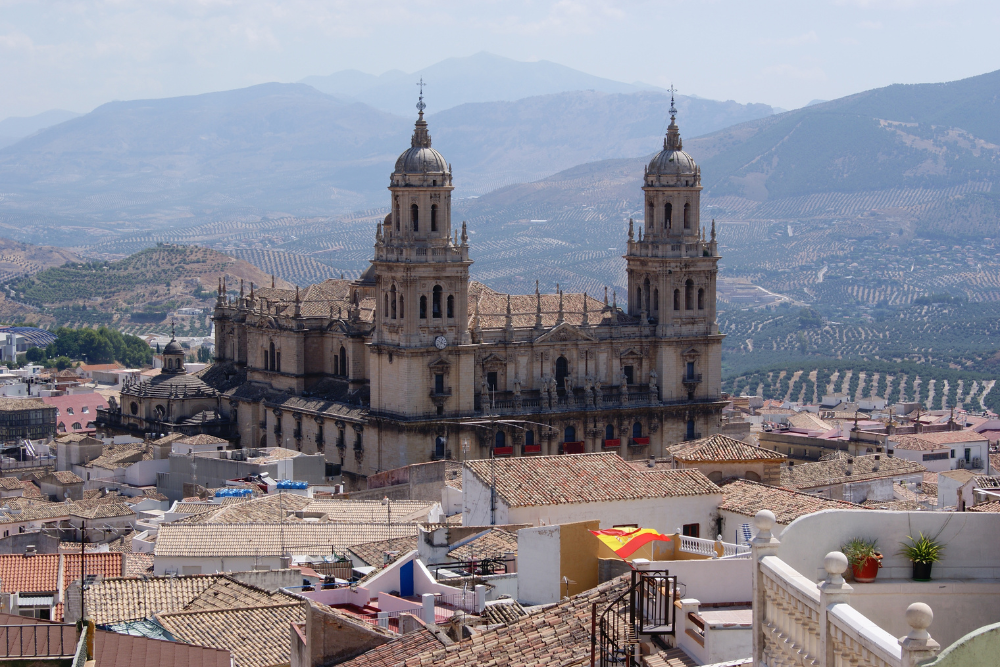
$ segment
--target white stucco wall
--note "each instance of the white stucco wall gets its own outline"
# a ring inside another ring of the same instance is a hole
[[[667,570],[669,575],[677,575],[679,584],[683,584],[682,595],[686,598],[696,598],[702,603],[726,603],[751,602],[753,598],[752,591],[752,559],[723,559],[664,561],[652,561],[647,569],[656,570]]]
[[[560,598],[560,568],[561,546],[559,526],[543,526],[518,530],[518,563],[517,600],[524,605],[547,604],[557,602]]]
[[[663,533],[672,533],[685,524],[699,523],[702,537],[714,537],[714,517],[722,495],[681,496],[661,498],[648,498],[623,501],[579,503],[508,508],[498,497],[496,501],[495,524],[529,524],[534,526],[559,524],[598,520],[603,528],[626,524],[637,524],[644,528],[653,528]],[[490,488],[465,469],[463,473],[463,526],[491,525],[490,506]]]
[[[154,561],[154,575],[162,576],[169,572],[184,573],[183,567],[200,567],[200,574],[210,574],[218,572],[239,572],[257,569],[280,569],[281,565],[279,556],[258,558],[248,557],[220,558],[216,557],[167,557],[155,556]]]
[[[916,462],[924,466],[929,472],[941,472],[949,470],[954,467],[954,460],[949,458],[944,459],[928,460],[923,459],[923,454],[929,454],[946,452],[950,453],[950,447],[943,447],[933,451],[924,451],[895,448],[893,456]]]

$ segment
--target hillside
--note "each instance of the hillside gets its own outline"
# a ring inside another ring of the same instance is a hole
[[[85,251],[88,246],[124,238],[147,242],[155,234],[212,222],[226,223],[236,235],[241,224],[267,219],[340,215],[384,204],[386,180],[399,153],[409,146],[415,112],[399,117],[356,101],[335,99],[303,84],[264,84],[243,89],[195,96],[107,103],[90,113],[46,129],[0,151],[0,232],[25,242],[57,244]],[[546,176],[583,161],[629,155],[659,143],[668,98],[654,91],[619,94],[570,91],[512,102],[466,104],[439,112],[431,96],[429,121],[434,144],[455,167],[456,197],[480,194],[506,184]],[[769,106],[680,98],[681,108],[697,109],[703,132],[772,113]],[[119,257],[137,248],[134,244],[118,251]]]
[[[922,403],[925,409],[937,410],[961,407],[971,411],[980,411],[986,408],[996,411],[1000,408],[1000,395],[995,389],[996,377],[974,372],[938,368],[914,363],[891,363],[862,360],[828,360],[802,362],[792,361],[761,368],[727,378],[723,381],[723,390],[738,396],[744,393],[782,401],[819,402],[825,394],[842,393],[855,401],[871,397],[886,399],[889,405],[902,401]]]
[[[40,246],[22,243],[5,238],[0,238],[0,284],[5,284],[22,277],[34,274],[47,268],[59,266],[68,262],[77,262],[81,261],[80,257],[66,249],[50,246]]]
[[[230,291],[238,291],[241,278],[249,291],[250,283],[270,285],[271,277],[247,262],[227,256],[213,250],[191,246],[158,245],[118,261],[71,263],[45,270],[11,285],[14,299],[37,309],[37,313],[25,319],[31,322],[43,318],[57,325],[112,325],[123,331],[133,333],[165,322],[169,312],[182,307],[203,308],[202,316],[178,316],[181,327],[191,332],[206,333],[210,323],[208,319],[219,279],[224,276]],[[287,288],[292,286],[279,278],[275,284]]]

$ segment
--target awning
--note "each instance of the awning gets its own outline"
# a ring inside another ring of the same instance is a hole
[[[24,595],[22,594],[18,596],[18,607],[43,607],[48,608],[52,607],[54,595]]]

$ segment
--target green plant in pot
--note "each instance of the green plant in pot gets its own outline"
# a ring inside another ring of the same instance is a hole
[[[882,564],[883,555],[877,550],[877,539],[870,540],[860,537],[854,537],[841,547],[841,551],[848,559],[854,579],[860,583],[869,583],[874,581]]]
[[[929,581],[931,577],[931,570],[933,563],[941,561],[943,553],[943,545],[934,539],[920,533],[918,539],[908,535],[909,544],[901,543],[901,549],[899,553],[909,559],[913,565],[913,579],[917,581]]]

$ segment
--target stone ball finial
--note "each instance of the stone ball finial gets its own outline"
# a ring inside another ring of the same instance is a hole
[[[773,512],[765,509],[758,512],[754,518],[754,523],[759,532],[769,532],[776,522],[776,518]]]
[[[832,551],[827,554],[824,559],[824,567],[827,573],[834,576],[838,576],[845,572],[849,563],[846,555],[839,551]]]
[[[917,602],[909,605],[905,613],[905,618],[907,623],[912,629],[909,637],[923,637],[928,636],[927,629],[931,624],[933,620],[933,612],[930,606],[925,603]]]

